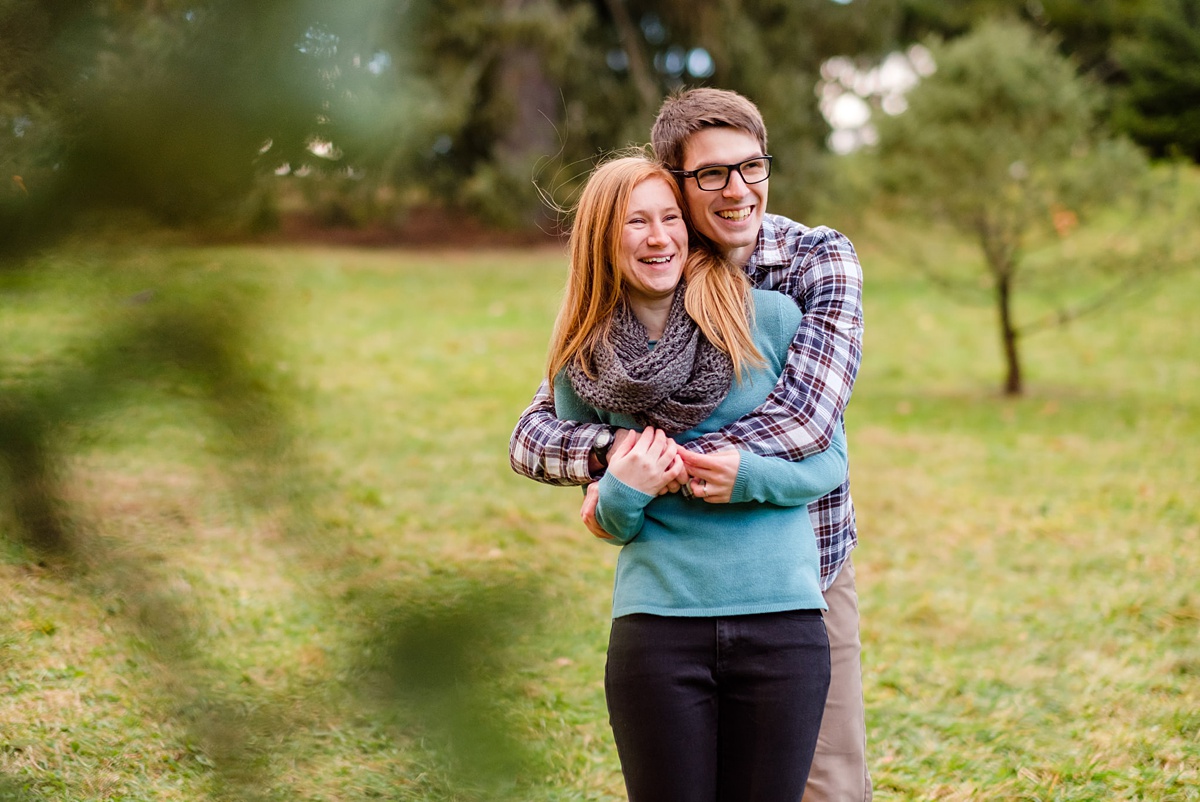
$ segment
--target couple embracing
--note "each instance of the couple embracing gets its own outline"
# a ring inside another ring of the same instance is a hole
[[[843,417],[862,354],[861,268],[850,241],[830,228],[809,228],[766,211],[771,165],[765,125],[755,104],[734,92],[698,87],[666,99],[651,130],[655,160],[639,155],[610,159],[595,169],[582,192],[571,230],[568,286],[551,339],[546,378],[509,442],[511,463],[519,473],[552,484],[588,486],[581,516],[594,536],[619,546],[605,684],[610,721],[631,802],[857,802],[872,797],[866,762],[857,599],[850,553],[856,543]]]

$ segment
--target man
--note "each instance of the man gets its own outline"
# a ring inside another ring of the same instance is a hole
[[[687,444],[684,460],[691,473],[715,470],[735,448],[795,461],[825,450],[842,419],[860,363],[863,322],[861,305],[862,271],[852,245],[844,236],[826,227],[809,228],[783,217],[766,213],[770,171],[765,124],[757,108],[746,97],[724,90],[697,87],[666,99],[651,130],[656,156],[679,178],[693,227],[746,272],[757,288],[781,291],[795,300],[805,314],[779,383],[759,409],[723,429]],[[809,507],[821,559],[822,586],[829,609],[825,618],[830,640],[832,679],[817,748],[804,799],[808,802],[858,802],[871,799],[871,785],[866,763],[857,597],[850,553],[858,541],[848,476],[844,485]],[[589,485],[603,471],[608,450],[628,432],[600,425],[561,421],[555,418],[552,393],[545,381],[515,427],[510,445],[510,462],[518,473],[552,485]],[[590,530],[603,537],[593,519],[594,496],[590,494],[582,512]],[[690,486],[704,498],[704,484],[693,479]]]

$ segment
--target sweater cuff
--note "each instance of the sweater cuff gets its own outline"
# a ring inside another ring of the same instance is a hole
[[[599,499],[596,513],[597,521],[603,529],[623,544],[633,539],[641,530],[644,509],[655,497],[627,485],[610,473],[606,473],[599,481]]]
[[[634,508],[640,510],[650,503],[655,497],[634,488],[626,484],[607,471],[599,480],[600,499],[608,498],[624,507]]]
[[[748,491],[749,483],[749,477],[748,458],[750,455],[743,451],[739,453],[739,462],[737,475],[731,493],[730,503],[741,503],[750,500]]]

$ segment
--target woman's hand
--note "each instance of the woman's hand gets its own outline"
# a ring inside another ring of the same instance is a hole
[[[608,460],[608,472],[625,484],[648,495],[659,495],[680,484],[686,474],[686,468],[681,458],[679,446],[660,429],[648,427],[635,437],[631,436],[611,447]]]
[[[689,484],[693,495],[709,503],[729,503],[740,465],[740,452],[735,449],[724,450],[713,454],[701,454],[680,448],[679,454],[691,478]]]

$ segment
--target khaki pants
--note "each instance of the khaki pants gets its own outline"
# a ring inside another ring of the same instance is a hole
[[[830,646],[831,680],[817,746],[804,797],[802,802],[869,802],[872,798],[872,787],[866,760],[865,710],[863,700],[858,602],[852,561],[847,559],[834,583],[824,594],[828,609],[825,620]]]

